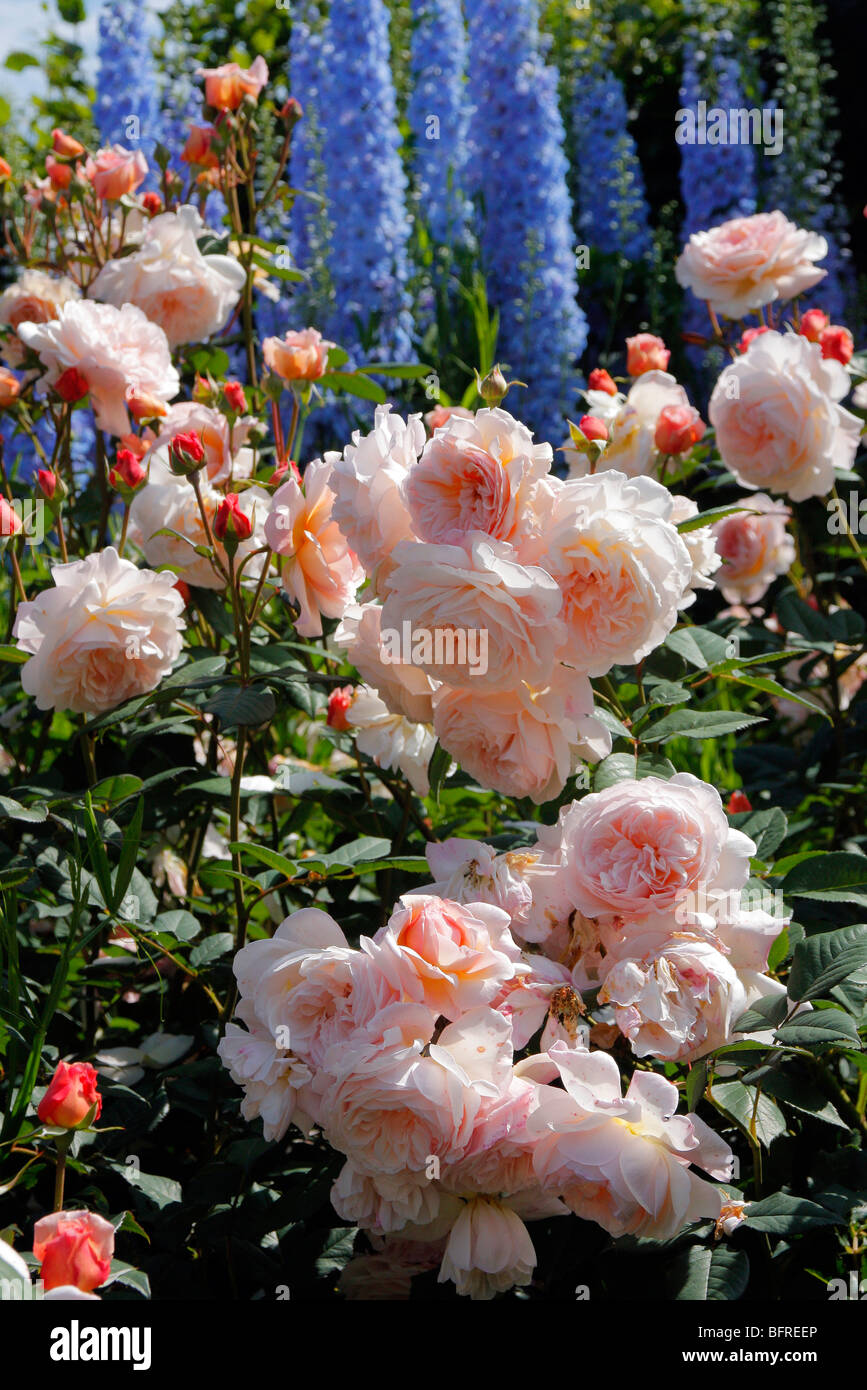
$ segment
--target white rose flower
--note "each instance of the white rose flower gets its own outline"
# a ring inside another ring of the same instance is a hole
[[[140,548],[149,564],[155,566],[171,565],[186,583],[206,589],[221,589],[225,584],[207,557],[196,554],[195,546],[207,544],[207,535],[195,492],[186,479],[177,477],[162,469],[157,458],[151,465],[150,480],[136,491],[130,513],[129,539]],[[252,535],[238,545],[235,564],[240,564],[246,556],[264,545],[264,526],[271,500],[265,489],[253,485],[239,494],[240,509],[253,523]],[[203,477],[199,480],[202,499],[212,529],[222,495]],[[264,557],[258,557],[244,567],[243,581],[258,580]],[[223,545],[216,541],[217,554],[226,568],[228,560]],[[163,528],[178,532],[177,536],[158,535]]]

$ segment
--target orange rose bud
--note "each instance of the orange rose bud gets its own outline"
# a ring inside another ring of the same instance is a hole
[[[726,809],[728,813],[732,814],[750,811],[753,809],[752,804],[746,794],[741,790],[736,790],[731,793]]]
[[[58,1064],[49,1086],[38,1107],[38,1118],[43,1124],[56,1127],[73,1128],[82,1123],[95,1105],[94,1119],[100,1118],[102,1099],[97,1088],[98,1074],[89,1063],[67,1063],[62,1061]]]
[[[166,403],[157,397],[146,392],[128,389],[125,396],[127,406],[134,419],[139,422],[146,420],[164,417],[168,412],[168,407]]]
[[[89,1294],[104,1283],[109,1276],[115,1237],[114,1228],[110,1222],[92,1212],[80,1211],[58,1211],[40,1219],[34,1229],[34,1254],[41,1264],[40,1277],[46,1291],[65,1286],[71,1286]]]
[[[610,395],[617,395],[617,387],[614,381],[606,369],[597,368],[590,372],[588,380],[588,390],[602,391]]]
[[[579,427],[585,438],[591,441],[607,441],[609,433],[605,422],[587,413],[579,420]]]
[[[819,342],[822,332],[829,324],[829,318],[821,309],[813,308],[804,313],[800,321],[799,333],[812,342]]]
[[[182,161],[205,168],[215,168],[219,166],[219,158],[211,147],[215,132],[213,126],[199,126],[193,125],[190,129],[184,149],[181,154]]]
[[[152,217],[158,215],[163,209],[163,203],[159,194],[154,191],[148,191],[142,197],[142,205],[145,212]]]
[[[52,149],[55,154],[67,158],[76,158],[84,153],[84,146],[77,140],[58,128],[52,130]]]
[[[238,494],[227,494],[218,506],[213,526],[214,533],[218,540],[239,542],[249,538],[252,533],[252,523],[240,508],[240,500]]]
[[[351,707],[353,699],[353,687],[349,685],[334,689],[331,693],[328,700],[327,724],[339,731],[346,731],[350,726],[346,717],[347,712]]]
[[[688,453],[705,433],[705,425],[698,412],[693,406],[667,406],[661,411],[657,421],[654,439],[656,448],[663,454],[678,455]]]
[[[671,353],[662,339],[650,333],[641,333],[626,340],[627,352],[627,370],[630,376],[636,377],[650,370],[666,371]]]
[[[72,180],[73,172],[71,166],[55,159],[52,155],[47,155],[46,160],[46,172],[54,188],[62,190],[68,188]]]
[[[58,378],[54,385],[54,389],[65,403],[74,403],[82,399],[88,394],[89,388],[88,382],[81,372],[75,367],[69,367]]]
[[[767,326],[750,327],[744,331],[738,345],[738,351],[742,353],[746,352],[751,343],[758,337],[770,331]]]
[[[4,367],[0,367],[0,409],[5,409],[12,405],[18,397],[20,392],[20,382],[14,374]]]
[[[223,389],[223,393],[227,404],[232,411],[241,414],[247,410],[247,403],[243,387],[239,381],[230,381],[225,383]]]
[[[854,352],[854,342],[852,334],[847,328],[836,325],[830,325],[822,331],[819,341],[823,358],[835,360],[845,365],[851,360]]]
[[[4,180],[9,179],[12,175],[12,171],[11,167],[5,159],[0,156],[0,180]]]

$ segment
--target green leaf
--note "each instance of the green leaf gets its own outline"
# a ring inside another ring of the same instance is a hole
[[[276,870],[290,880],[295,878],[299,872],[299,865],[265,845],[256,843],[239,842],[230,844],[229,848],[232,852],[245,854],[266,864],[271,868]]]
[[[811,856],[794,866],[785,877],[781,885],[784,895],[836,902],[851,902],[861,905],[867,905],[867,856],[841,851]]]
[[[700,1059],[692,1063],[686,1079],[685,1094],[688,1112],[693,1112],[703,1097],[707,1082],[707,1063],[705,1059]]]
[[[749,1203],[745,1212],[748,1228],[768,1235],[787,1236],[830,1225],[844,1224],[844,1218],[808,1199],[783,1193],[777,1193],[759,1201]]]
[[[678,654],[689,664],[701,669],[706,670],[730,658],[735,654],[730,640],[705,628],[697,627],[683,627],[670,633],[664,644]]]
[[[28,67],[34,66],[38,67],[39,63],[37,59],[29,53],[15,50],[9,53],[6,58],[4,66],[11,71],[21,71]]]
[[[637,757],[631,753],[619,753],[609,755],[594,768],[593,787],[596,792],[621,781],[641,779],[648,777],[655,777],[667,780],[677,772],[674,765],[666,758],[659,754],[642,754]]]
[[[84,22],[86,15],[85,5],[82,0],[58,0],[58,11],[65,22],[74,25]]]
[[[174,671],[162,681],[160,689],[173,688],[189,689],[209,687],[215,683],[215,678],[225,671],[227,663],[224,656],[211,656],[187,664]]]
[[[353,1256],[355,1239],[358,1233],[358,1227],[339,1227],[329,1231],[321,1252],[315,1263],[316,1273],[321,1276],[330,1276],[342,1270]]]
[[[700,739],[719,737],[765,721],[760,717],[746,715],[740,712],[723,710],[697,711],[684,708],[675,711],[652,724],[641,735],[643,742],[659,742],[666,739],[679,736]]]
[[[317,380],[318,385],[382,404],[386,402],[387,396],[383,388],[365,376],[337,371],[327,373]]]
[[[785,838],[788,831],[787,816],[777,807],[731,814],[729,818],[732,826],[745,834],[756,843],[756,857],[766,861]]]
[[[151,1293],[148,1277],[144,1272],[116,1259],[111,1259],[110,1272],[104,1284],[105,1288],[115,1282],[133,1289],[146,1298],[150,1299]]]
[[[674,1257],[669,1278],[674,1289],[673,1297],[675,1301],[733,1301],[741,1298],[749,1282],[749,1260],[745,1251],[727,1245],[707,1246],[693,1243]]]
[[[434,372],[434,368],[426,364],[388,363],[373,363],[358,367],[356,371],[363,374],[380,375],[400,379],[421,379]]]
[[[0,661],[13,664],[24,664],[30,659],[29,654],[22,651],[16,646],[7,644],[0,644]]]
[[[862,924],[839,929],[808,938],[798,943],[795,948],[787,989],[789,996],[798,1001],[827,996],[828,991],[845,979],[867,961],[867,925]]]
[[[826,1010],[817,1010],[799,1015],[790,1022],[777,1029],[774,1035],[781,1044],[810,1049],[824,1045],[834,1044],[849,1047],[860,1048],[861,1044],[855,1020],[841,1009],[831,1008]]]
[[[684,521],[677,523],[677,530],[681,535],[713,524],[733,514],[751,509],[741,506],[722,506],[710,509]]]
[[[43,823],[47,818],[48,812],[46,806],[25,807],[12,799],[8,797],[0,795],[0,819],[6,817],[17,821],[37,823]]]
[[[711,1088],[711,1097],[715,1104],[736,1123],[748,1138],[752,1138],[753,1113],[755,1108],[755,1138],[765,1147],[769,1147],[775,1138],[786,1132],[787,1124],[784,1116],[774,1101],[763,1093],[759,1095],[756,1106],[756,1088],[735,1080],[715,1082]]]
[[[223,932],[207,938],[194,947],[190,955],[190,964],[197,969],[210,964],[232,949],[234,942],[233,933]]]
[[[785,995],[771,995],[760,999],[733,1023],[732,1032],[740,1033],[764,1032],[782,1023],[789,1010],[789,1003]]]
[[[265,686],[247,687],[233,685],[223,687],[204,704],[204,710],[218,715],[223,729],[240,726],[255,727],[268,723],[273,717],[276,709],[276,702],[272,691]]]
[[[452,763],[451,755],[443,748],[441,744],[437,741],[428,766],[429,794],[438,804],[440,791],[447,773]]]
[[[774,1069],[768,1071],[763,1079],[763,1089],[779,1101],[802,1113],[848,1131],[849,1127],[841,1117],[834,1106],[817,1087],[799,1077],[795,1079],[782,1071]]]
[[[125,897],[135,870],[145,807],[145,802],[143,797],[138,801],[132,818],[129,825],[124,831],[122,848],[118,866],[115,872],[110,907],[113,913],[118,910]]]
[[[825,708],[813,700],[788,689],[775,680],[765,677],[746,675],[740,673],[727,675],[726,679],[773,696],[790,701],[803,706],[815,713],[819,713],[831,723],[831,716]]]
[[[156,933],[165,933],[173,936],[182,941],[188,941],[193,939],[201,932],[201,925],[194,915],[187,910],[179,909],[173,909],[159,914],[154,920],[151,930]]]
[[[90,791],[92,802],[112,804],[130,797],[141,790],[143,783],[140,777],[130,774],[124,774],[106,778],[96,784]]]

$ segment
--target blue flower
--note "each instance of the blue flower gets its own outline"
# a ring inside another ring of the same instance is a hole
[[[628,110],[622,84],[609,69],[607,54],[579,71],[574,106],[577,175],[578,233],[588,245],[607,253],[619,252],[631,261],[638,260],[649,251],[651,243],[648,212],[643,177],[634,140],[628,129]]]
[[[156,81],[147,11],[138,0],[109,0],[101,10],[99,19],[98,68],[94,114],[102,144],[120,144],[129,149],[142,149],[151,170],[148,183],[155,187],[153,156],[154,146],[161,137],[160,119],[156,98]]]
[[[413,0],[414,25],[411,54],[411,86],[407,115],[414,143],[413,166],[416,181],[419,213],[437,246],[452,246],[465,239],[470,210],[464,188],[464,177],[468,156],[469,111],[466,96],[468,44],[460,0]]]

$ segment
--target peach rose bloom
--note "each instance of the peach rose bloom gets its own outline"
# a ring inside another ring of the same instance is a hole
[[[678,532],[690,558],[691,573],[679,605],[683,609],[692,605],[696,598],[696,590],[711,590],[715,586],[712,577],[722,564],[722,557],[717,551],[714,533],[710,526],[702,526],[686,532]],[[699,507],[692,499],[680,494],[672,494],[672,509],[670,521],[676,526],[699,515]]]
[[[474,413],[472,410],[458,406],[448,406],[440,404],[424,416],[425,423],[431,434],[444,425],[453,417],[471,419]]]
[[[42,591],[35,599],[19,605],[13,633],[20,650],[31,656],[21,669],[22,689],[34,698],[39,709],[70,710],[77,713],[100,714],[132,697],[155,689],[181,654],[184,604],[172,574],[139,569],[110,547],[80,560],[52,566],[53,587]]]
[[[709,413],[722,459],[742,486],[783,493],[795,501],[829,493],[837,472],[852,467],[858,445],[862,421],[837,404],[850,391],[850,375],[840,363],[822,357],[820,346],[797,334],[782,334],[771,331],[756,338],[745,353],[724,369],[712,392]]]
[[[654,1072],[636,1071],[623,1098],[619,1066],[607,1053],[571,1050],[561,1041],[548,1050],[566,1090],[542,1087],[539,1107],[527,1123],[541,1136],[534,1150],[535,1171],[545,1187],[561,1192],[567,1205],[582,1218],[595,1221],[614,1237],[629,1234],[658,1239],[671,1238],[691,1222],[720,1215],[722,1193],[689,1170],[693,1164],[721,1182],[731,1178],[732,1150],[697,1115],[676,1116],[679,1096],[676,1086]]]
[[[353,730],[357,749],[371,758],[378,767],[400,771],[420,798],[427,796],[430,791],[428,769],[436,744],[436,736],[428,722],[415,722],[393,712],[373,688],[362,684],[356,688],[345,716],[349,727]]]
[[[420,1227],[435,1220],[439,1213],[441,1194],[438,1184],[429,1180],[424,1172],[383,1174],[371,1174],[359,1171],[350,1158],[344,1165],[330,1192],[331,1202],[339,1216],[375,1232],[391,1233],[399,1231],[409,1223]]]
[[[7,324],[16,330],[22,323],[45,323],[57,317],[60,309],[63,305],[80,297],[80,292],[74,282],[66,277],[53,277],[39,270],[26,269],[19,276],[17,280],[0,294],[0,324]]]
[[[785,529],[792,511],[781,502],[774,502],[767,494],[759,493],[739,500],[748,511],[736,513],[717,522],[712,528],[717,552],[723,565],[715,581],[727,602],[731,604],[755,604],[762,599],[775,578],[789,570],[796,557],[794,540]]]
[[[105,263],[91,286],[92,297],[115,305],[134,304],[163,329],[171,346],[207,340],[225,327],[240,298],[245,281],[245,271],[233,255],[201,254],[196,240],[205,229],[197,209],[186,204],[174,212],[164,212],[148,221],[139,249],[131,254]]]
[[[393,567],[386,582],[381,625],[402,633],[402,623],[409,622],[411,631],[464,632],[468,655],[486,640],[487,670],[480,659],[462,665],[448,659],[449,651],[444,645],[438,653],[432,637],[431,661],[419,663],[432,679],[476,690],[513,690],[522,680],[542,687],[551,677],[555,652],[567,633],[558,616],[563,602],[559,585],[544,568],[519,564],[510,545],[475,533],[467,537],[464,545],[442,545],[402,542],[393,551]]]
[[[676,262],[675,273],[679,283],[707,302],[717,314],[736,319],[778,300],[792,299],[819,283],[828,273],[815,264],[828,254],[828,246],[824,237],[797,227],[780,211],[732,219],[711,229],[693,234]]]
[[[228,63],[214,69],[197,70],[196,75],[205,79],[205,102],[216,109],[232,111],[238,108],[246,95],[257,98],[268,80],[269,72],[264,58],[259,54],[248,69],[243,69],[236,63]]]
[[[335,645],[346,647],[346,658],[357,670],[366,684],[375,688],[391,712],[415,723],[430,723],[432,719],[432,694],[436,686],[419,667],[409,663],[384,660],[381,638],[381,608],[375,604],[348,607],[333,637]]]
[[[321,378],[326,373],[329,351],[335,344],[323,338],[318,330],[309,327],[303,330],[287,332],[283,338],[271,337],[265,339],[262,344],[263,358],[269,369],[282,379],[289,381],[312,381]]]
[[[303,1094],[314,1076],[309,1067],[288,1049],[275,1045],[275,1039],[257,1016],[250,1000],[241,1000],[235,1014],[247,1025],[244,1029],[230,1022],[216,1050],[233,1081],[245,1088],[240,1112],[249,1123],[261,1117],[265,1139],[273,1142],[282,1139],[293,1121],[303,1130],[309,1130],[312,1120],[303,1110]]]
[[[117,202],[122,196],[135,192],[147,176],[148,166],[144,156],[140,150],[132,151],[118,144],[98,151],[94,158],[89,158],[84,168],[84,176],[91,181],[97,195],[101,200]]]
[[[741,889],[748,878],[750,857],[755,854],[755,843],[740,831],[730,828],[718,790],[689,774],[680,773],[667,780],[655,777],[624,781],[587,796],[561,811],[559,828],[565,867],[574,906],[589,917],[610,914],[627,919],[641,919],[667,912],[694,894]]]
[[[418,462],[410,468],[402,489],[415,534],[425,542],[458,544],[473,530],[503,541],[512,541],[532,527],[535,520],[532,504],[536,482],[550,471],[553,454],[550,445],[533,445],[531,432],[503,409],[480,409],[471,419],[452,417],[445,426],[437,429]]]
[[[14,403],[20,393],[20,383],[17,377],[10,371],[4,367],[0,367],[0,409],[5,409]]]
[[[401,486],[409,469],[413,466],[425,447],[426,437],[420,415],[412,415],[405,421],[386,404],[376,407],[374,428],[364,436],[360,430],[353,432],[352,441],[341,454],[327,454],[325,458],[333,464],[331,484],[336,496],[333,511],[334,517],[368,574],[377,582],[388,575],[393,550],[399,542],[413,537],[409,513],[403,500]]]
[[[510,1205],[482,1195],[466,1202],[451,1231],[438,1277],[440,1283],[450,1280],[454,1282],[458,1293],[474,1300],[491,1300],[499,1293],[515,1287],[524,1287],[530,1283],[536,1263],[535,1250],[525,1224]]]
[[[115,1232],[111,1223],[91,1211],[57,1211],[40,1219],[34,1227],[34,1254],[41,1264],[40,1277],[47,1291],[68,1285],[89,1293],[104,1283],[108,1277],[114,1248]]]
[[[176,434],[194,432],[199,436],[205,451],[204,469],[212,486],[223,483],[231,479],[247,479],[253,471],[256,456],[254,450],[245,445],[255,420],[249,416],[240,417],[231,427],[226,417],[221,411],[197,402],[180,402],[170,407],[158,426],[158,432],[148,445],[152,481],[166,482],[174,477],[168,467],[168,447]],[[154,467],[158,460],[160,467]]]
[[[435,1012],[453,1020],[475,1007],[492,1001],[504,983],[529,972],[509,931],[509,915],[492,905],[479,902],[462,905],[430,895],[414,894],[400,900],[386,925],[374,936],[372,945],[363,944],[397,993],[405,999],[424,1003]]]
[[[299,635],[309,637],[322,635],[322,616],[339,619],[354,600],[356,589],[364,582],[364,571],[332,515],[335,495],[330,486],[332,466],[323,460],[314,460],[305,471],[302,489],[294,478],[289,478],[274,494],[264,528],[266,542],[282,560],[282,581],[285,592],[298,604],[300,611],[296,626]]]
[[[21,323],[18,336],[38,354],[46,370],[40,386],[52,386],[66,370],[73,366],[87,381],[97,427],[120,438],[130,429],[126,400],[127,388],[153,395],[162,400],[170,400],[179,391],[180,379],[172,362],[165,333],[136,306],[126,303],[120,308],[87,300],[74,300],[61,306],[56,317],[44,323]]]
[[[148,563],[153,566],[171,565],[176,572],[174,578],[205,589],[223,589],[225,582],[207,556],[196,554],[195,546],[208,544],[208,537],[196,495],[186,479],[174,476],[161,466],[158,458],[151,461],[148,482],[136,491],[130,513],[130,538],[141,550]],[[239,494],[238,506],[253,527],[250,536],[239,543],[235,556],[236,565],[264,546],[264,526],[271,500],[265,489],[253,485]],[[203,478],[199,484],[212,535],[223,494]],[[265,556],[258,556],[244,567],[242,582],[255,582],[261,574]],[[217,555],[226,568],[227,558],[224,545],[216,539]],[[157,534],[165,528],[177,532],[177,536]]]

